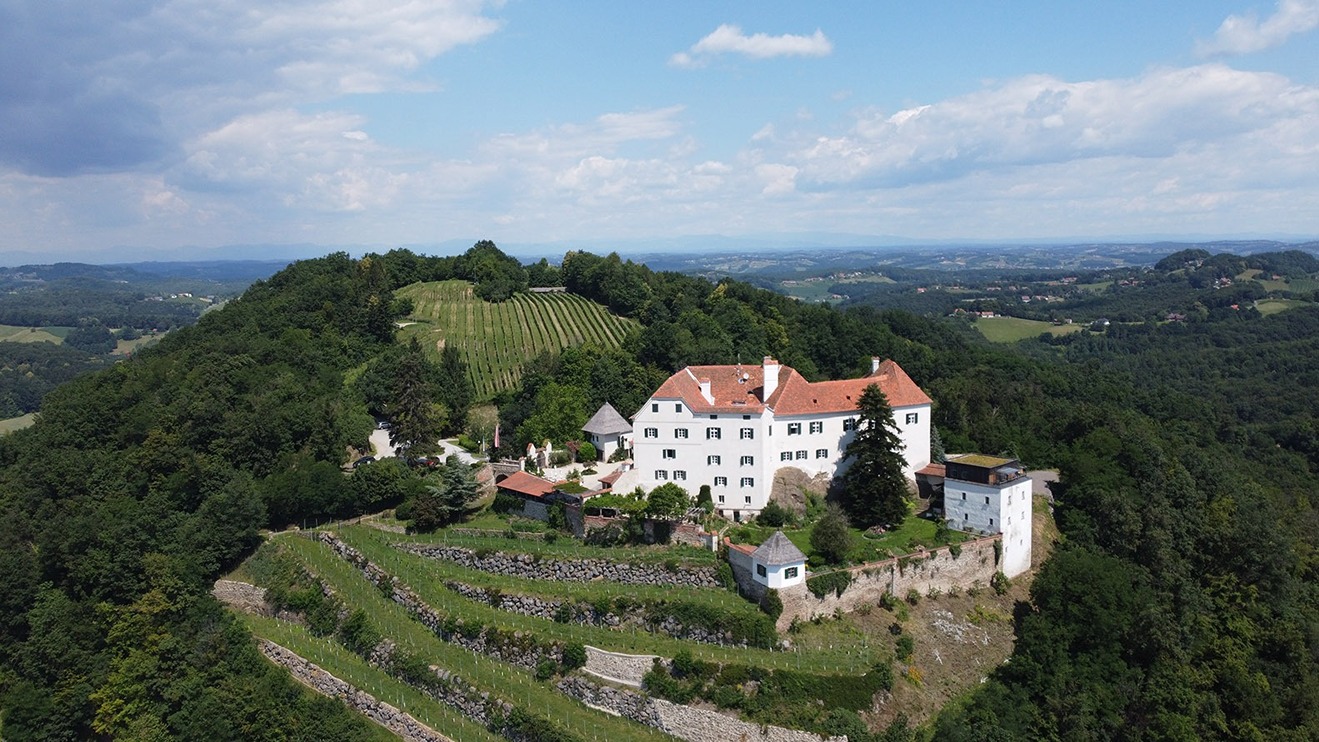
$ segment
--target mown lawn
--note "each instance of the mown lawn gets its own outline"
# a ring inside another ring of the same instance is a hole
[[[1046,332],[1056,336],[1069,334],[1084,329],[1085,325],[1081,324],[1061,325],[1054,325],[1048,322],[1010,317],[994,317],[992,318],[981,318],[972,324],[989,340],[998,343],[1010,343],[1036,337]]]
[[[1289,299],[1265,299],[1255,302],[1255,308],[1263,315],[1270,315],[1279,313],[1287,310],[1310,305],[1312,303],[1299,300]]]
[[[930,548],[966,540],[967,535],[956,531],[949,531],[940,539],[936,522],[912,515],[906,518],[900,527],[879,536],[869,536],[857,529],[853,529],[854,547],[847,558],[850,563],[870,562],[911,553],[919,546]],[[736,543],[760,544],[777,530],[783,530],[785,536],[809,557],[815,554],[810,542],[814,524],[801,528],[787,528],[781,529],[752,525],[741,526],[730,533]]]

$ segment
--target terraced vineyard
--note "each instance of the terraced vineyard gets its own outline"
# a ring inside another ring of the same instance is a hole
[[[565,347],[590,342],[605,347],[617,347],[630,329],[638,325],[635,321],[613,315],[604,307],[577,295],[559,292],[519,294],[507,302],[489,303],[476,297],[469,281],[448,281],[414,284],[400,289],[396,295],[414,300],[414,311],[405,321],[398,338],[405,341],[415,336],[427,350],[438,353],[448,343],[459,347],[468,366],[471,379],[478,398],[488,398],[500,390],[512,388],[519,382],[522,364],[542,351],[555,352]]]
[[[245,621],[253,633],[289,649],[460,742],[503,738],[550,739],[566,742],[669,739],[645,713],[648,724],[603,712],[579,700],[580,689],[610,685],[592,672],[592,658],[581,671],[567,659],[584,646],[620,653],[672,657],[684,652],[699,660],[748,667],[753,674],[789,671],[797,684],[812,688],[811,679],[849,683],[890,654],[886,642],[872,645],[865,635],[829,621],[793,636],[794,651],[749,647],[736,642],[686,641],[673,637],[674,623],[712,622],[717,629],[769,620],[754,607],[723,588],[672,587],[616,584],[607,581],[561,582],[496,574],[414,552],[417,547],[452,547],[490,555],[489,540],[454,535],[406,536],[359,526],[341,526],[332,533],[281,534],[232,576],[263,585],[307,619],[299,624],[247,615]],[[619,559],[663,573],[713,569],[712,554],[670,550],[596,549],[579,545],[567,554],[563,544],[503,539],[502,550],[538,565],[561,559]],[[652,611],[643,625],[621,623],[611,614]],[[558,606],[551,616],[527,614],[528,605]],[[675,713],[697,715],[696,728],[709,721],[711,712],[692,709]],[[645,694],[623,689],[603,692],[630,694],[636,703],[649,703]],[[755,730],[764,722],[737,722],[719,718]],[[786,740],[818,737],[789,731]],[[659,621],[653,611],[678,617]]]

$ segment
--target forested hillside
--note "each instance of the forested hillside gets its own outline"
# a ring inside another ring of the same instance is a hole
[[[38,425],[0,440],[0,679],[6,740],[114,737],[353,739],[366,733],[361,721],[333,703],[311,700],[256,655],[249,638],[207,594],[211,580],[256,546],[257,529],[330,514],[347,515],[392,505],[425,482],[401,465],[373,464],[348,477],[340,469],[373,426],[369,410],[403,416],[397,399],[425,391],[460,407],[459,366],[437,370],[395,339],[395,321],[411,308],[392,291],[418,281],[464,278],[490,301],[507,300],[528,284],[559,283],[641,324],[617,350],[586,346],[531,361],[518,388],[500,399],[507,447],[580,425],[602,399],[629,414],[663,376],[686,363],[751,363],[771,354],[814,379],[857,375],[874,355],[894,358],[934,397],[936,422],[948,449],[1004,453],[1063,469],[1056,514],[1065,540],[1038,573],[1030,605],[1019,605],[1015,656],[963,705],[945,711],[933,733],[947,739],[1313,739],[1319,735],[1319,596],[1316,592],[1316,390],[1319,364],[1319,310],[1304,307],[1268,317],[1241,314],[1005,349],[991,346],[964,324],[895,312],[808,305],[733,281],[716,284],[608,257],[570,252],[561,266],[518,266],[487,242],[458,258],[425,258],[401,251],[355,261],[342,254],[296,264],[127,362],[75,380],[50,394]]]

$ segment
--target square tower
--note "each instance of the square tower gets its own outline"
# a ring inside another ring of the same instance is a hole
[[[1002,560],[999,568],[1010,578],[1029,569],[1031,565],[1032,511],[1031,482],[1018,460],[976,454],[947,459],[944,486],[944,512],[949,528],[965,532],[1002,533]]]

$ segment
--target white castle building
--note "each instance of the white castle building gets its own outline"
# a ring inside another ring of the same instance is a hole
[[[650,489],[672,480],[694,494],[701,485],[710,485],[716,509],[738,521],[754,516],[768,503],[775,474],[780,468],[793,467],[809,475],[841,473],[844,451],[854,436],[859,398],[870,384],[879,385],[892,407],[906,462],[904,473],[910,478],[930,461],[931,400],[893,360],[872,359],[871,373],[859,379],[809,382],[793,369],[767,356],[760,366],[723,365],[686,367],[669,377],[633,417],[633,457],[635,465],[627,484]]]

